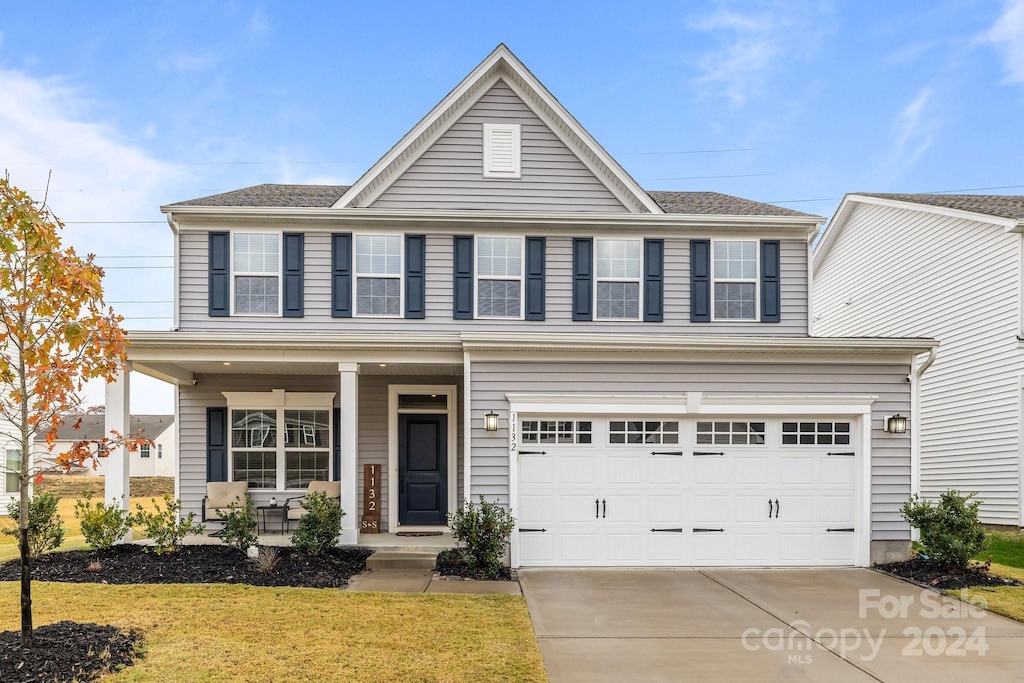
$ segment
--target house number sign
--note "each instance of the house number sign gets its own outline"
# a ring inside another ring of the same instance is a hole
[[[364,464],[364,484],[363,499],[364,503],[360,531],[364,533],[380,533],[380,483],[381,466],[377,464]]]

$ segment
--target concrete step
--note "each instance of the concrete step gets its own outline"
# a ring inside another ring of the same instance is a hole
[[[377,551],[366,560],[366,569],[375,570],[430,570],[436,566],[437,553],[406,551]]]

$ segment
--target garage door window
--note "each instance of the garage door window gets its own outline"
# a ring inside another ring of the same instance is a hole
[[[765,445],[765,422],[738,421],[697,421],[697,445]]]
[[[850,445],[850,422],[782,422],[782,445]]]
[[[679,444],[679,421],[613,420],[609,424],[609,444]]]
[[[522,420],[522,442],[530,444],[592,444],[592,421],[560,420]]]

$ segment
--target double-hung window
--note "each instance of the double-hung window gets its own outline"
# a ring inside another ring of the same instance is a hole
[[[714,319],[719,320],[754,320],[757,316],[758,261],[758,242],[754,240],[714,240],[713,245],[713,265]]]
[[[330,480],[330,409],[247,408],[230,410],[230,468],[232,481],[246,481],[252,489],[291,490],[305,488],[312,480]]]
[[[140,446],[139,451],[141,458],[151,458],[151,445],[145,444]]]
[[[638,320],[640,316],[640,301],[642,266],[642,241],[623,239],[596,239],[596,319],[621,320]]]
[[[479,237],[477,241],[477,317],[513,318],[518,319],[522,317],[523,243],[522,238],[490,237]]]
[[[5,478],[5,493],[14,493],[20,491],[20,480],[19,475],[21,471],[22,458],[20,449],[14,448],[8,448],[5,454],[5,464],[7,471]]]
[[[276,233],[232,233],[232,277],[234,313],[248,315],[280,315],[280,307],[281,235]]]
[[[356,314],[362,316],[399,317],[402,311],[402,237],[398,235],[356,235],[355,241]]]

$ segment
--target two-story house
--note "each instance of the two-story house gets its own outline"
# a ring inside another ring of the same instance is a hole
[[[920,470],[915,472],[921,494],[933,500],[949,488],[978,493],[981,520],[992,524],[1024,526],[1024,418],[1024,196],[897,194],[847,194],[814,251],[815,335],[900,335],[933,337],[940,342],[933,365],[922,380],[918,423],[910,426],[919,442]]]
[[[505,46],[500,46],[351,187],[262,185],[163,207],[175,236],[175,330],[131,333],[131,368],[176,384],[180,496],[187,510],[198,511],[208,481],[245,480],[257,502],[299,494],[311,479],[340,480],[344,543],[359,543],[362,514],[375,504],[386,533],[444,528],[447,514],[479,495],[509,506],[518,521],[511,548],[512,566],[859,565],[908,552],[910,530],[897,511],[911,490],[911,434],[885,432],[888,417],[909,414],[915,382],[907,382],[914,359],[934,346],[922,339],[814,339],[809,337],[809,242],[823,218],[711,192],[648,192],[638,185]],[[115,429],[130,392],[125,379],[109,387],[108,411]],[[363,499],[365,465],[376,465],[383,481],[378,500]]]

